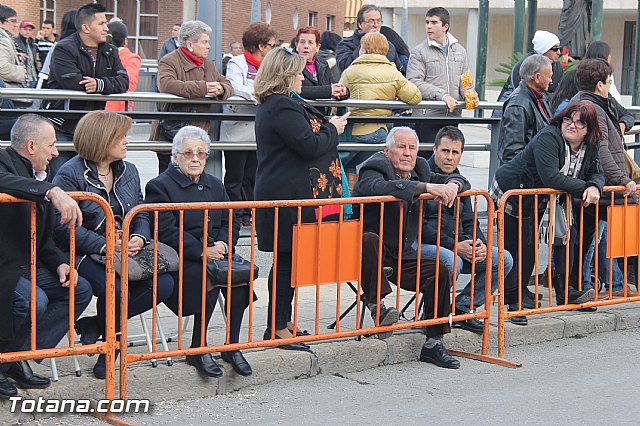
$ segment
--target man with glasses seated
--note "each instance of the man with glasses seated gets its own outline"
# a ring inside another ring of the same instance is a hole
[[[352,36],[343,38],[337,45],[336,54],[337,65],[342,73],[354,60],[360,56],[360,52],[361,38],[366,34],[372,32],[379,32],[383,22],[380,8],[372,4],[364,4],[357,13],[357,28]],[[398,56],[396,47],[389,41],[389,49],[386,55],[390,62],[395,63],[397,69],[404,74],[406,73]]]

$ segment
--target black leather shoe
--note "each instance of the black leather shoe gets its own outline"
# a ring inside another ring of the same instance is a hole
[[[34,374],[27,361],[12,362],[9,370],[4,374],[14,380],[18,386],[23,389],[38,389],[47,388],[51,383],[49,378]]]
[[[242,376],[248,376],[252,375],[252,368],[244,357],[240,350],[236,350],[238,351],[222,352],[221,355],[222,359],[227,362],[231,364],[235,372]]]
[[[299,343],[294,343],[284,344],[276,347],[287,350],[310,351],[311,349],[309,345],[300,341]],[[263,336],[263,340],[271,340],[271,329],[266,329]],[[281,339],[276,333],[274,339]]]
[[[460,368],[460,362],[449,354],[444,346],[443,342],[439,339],[433,347],[429,348],[425,346],[430,339],[428,339],[423,346],[421,350],[420,357],[420,362],[429,362],[443,368],[456,369]]]
[[[17,396],[18,393],[15,385],[9,381],[4,373],[0,373],[0,399],[7,399],[7,400],[11,397]]]
[[[210,377],[218,378],[223,376],[223,371],[210,354],[203,354],[201,355],[187,355],[186,358],[187,363],[194,366],[202,373]]]
[[[93,373],[95,378],[104,380],[106,377],[106,355],[100,354],[93,368]],[[116,350],[115,355],[117,360],[120,350]]]
[[[509,318],[510,322],[516,325],[519,325],[524,326],[528,325],[528,321],[526,316],[517,316]],[[513,311],[518,310],[516,305],[509,305],[508,311]]]
[[[484,325],[482,321],[477,319],[468,319],[470,320],[459,321],[453,322],[452,326],[454,327],[461,328],[468,331],[479,334],[482,334],[484,330]],[[455,310],[456,315],[461,315],[468,313],[461,310],[457,309]]]
[[[100,333],[98,325],[96,316],[90,316],[81,318],[76,321],[75,326],[76,333],[80,336],[80,340],[83,345],[87,345],[96,343],[100,337]]]
[[[596,306],[592,306],[590,307],[585,307],[577,309],[577,311],[582,312],[595,312],[597,311],[597,307]]]

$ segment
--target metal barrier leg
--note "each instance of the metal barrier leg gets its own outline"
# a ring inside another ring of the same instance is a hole
[[[168,351],[169,349],[167,344],[167,340],[165,336],[163,328],[158,314],[157,307],[155,308],[156,312],[156,325],[160,338],[160,342],[164,351]],[[173,365],[173,361],[170,357],[166,359],[167,366],[168,365],[169,366]]]
[[[152,350],[152,344],[147,324],[143,314],[140,314],[139,317],[141,321],[142,326],[148,350],[151,352]],[[152,367],[154,367],[154,368],[158,366],[157,359],[156,360],[155,358],[151,360]]]
[[[52,381],[56,382],[59,380],[57,368],[56,359],[54,358],[50,358],[50,363],[52,375]]]

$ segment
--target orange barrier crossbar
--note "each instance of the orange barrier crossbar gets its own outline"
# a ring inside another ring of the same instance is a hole
[[[514,264],[512,272],[518,274],[518,304],[505,311],[505,273],[502,260],[499,265],[498,344],[498,357],[504,357],[505,321],[509,318],[554,312],[640,301],[640,296],[627,296],[627,257],[637,255],[640,232],[638,206],[629,204],[626,196],[621,204],[616,205],[614,193],[626,190],[623,186],[604,187],[601,202],[606,201],[609,205],[606,211],[608,226],[608,240],[607,255],[609,264],[608,297],[604,299],[600,298],[596,290],[594,300],[581,303],[565,303],[558,306],[553,306],[552,279],[551,274],[547,274],[548,296],[547,306],[524,309],[522,289],[527,284],[521,281],[530,277],[522,277],[523,227],[523,220],[532,221],[534,235],[529,237],[533,239],[535,264],[534,265],[535,298],[534,305],[539,306],[538,299],[539,248],[538,235],[540,197],[548,197],[553,201],[554,197],[566,197],[570,201],[570,196],[560,191],[548,188],[516,189],[505,192],[499,201],[497,214],[498,228],[498,255],[503,260],[505,249],[505,238],[517,239],[518,264]],[[581,255],[586,244],[590,245],[591,241],[583,241],[582,231],[572,237],[570,230],[569,204],[566,204],[566,246],[570,245],[572,239],[578,238],[576,251],[578,266],[577,288],[582,290],[583,260]],[[596,282],[598,278],[598,224],[602,207],[595,208],[593,218],[584,218],[584,205],[580,202],[578,214],[574,215],[580,230],[584,228],[586,220],[595,220],[595,242],[594,259]],[[612,269],[614,257],[623,257],[624,269],[624,297],[612,298],[613,273]],[[517,235],[505,235],[505,219],[507,202],[517,197],[518,230]],[[533,198],[533,218],[523,219],[522,205],[523,197]],[[564,293],[562,301],[569,301],[570,269],[566,267],[562,287]],[[550,238],[554,238],[553,224],[555,202],[550,202],[548,234]],[[547,249],[546,265],[551,265],[552,251]],[[565,250],[565,264],[569,265],[569,250]]]
[[[153,227],[154,241],[158,241],[158,215],[169,212],[177,214],[180,240],[176,251],[182,259],[184,252],[184,212],[192,210],[202,211],[204,224],[213,210],[222,210],[229,220],[229,247],[233,247],[232,234],[234,209],[251,209],[252,216],[250,254],[251,272],[255,261],[255,216],[258,209],[274,209],[273,270],[279,262],[278,254],[279,218],[286,209],[297,209],[297,221],[292,230],[293,247],[292,252],[293,338],[276,339],[272,329],[270,339],[256,341],[252,334],[254,316],[253,307],[253,275],[249,283],[250,289],[247,341],[230,343],[230,325],[226,323],[224,344],[204,346],[204,336],[201,340],[201,347],[182,348],[182,309],[177,309],[178,348],[167,351],[157,350],[154,337],[151,351],[129,354],[127,346],[128,260],[123,257],[121,278],[120,397],[126,400],[128,363],[151,359],[245,349],[277,346],[291,343],[319,341],[434,325],[474,319],[485,320],[481,354],[467,354],[457,351],[458,355],[508,365],[506,361],[487,356],[491,293],[491,270],[493,239],[492,224],[495,216],[493,203],[486,191],[468,191],[458,196],[475,198],[474,229],[473,234],[475,239],[478,220],[478,198],[486,199],[489,222],[486,261],[485,310],[455,316],[455,291],[451,302],[452,314],[446,317],[438,316],[438,298],[433,296],[435,316],[419,320],[419,297],[415,298],[414,310],[416,315],[413,320],[380,327],[380,316],[378,311],[372,327],[365,327],[360,323],[362,240],[365,231],[363,221],[358,219],[345,220],[343,210],[339,209],[339,219],[335,221],[323,221],[322,208],[351,204],[362,212],[366,205],[377,204],[381,206],[378,235],[384,235],[384,220],[389,204],[399,205],[399,246],[403,246],[404,218],[404,205],[402,201],[390,196],[316,200],[280,200],[270,201],[145,204],[134,207],[126,216],[123,223],[123,240],[129,239],[131,222],[137,214],[148,213]],[[315,329],[311,335],[298,335],[300,288],[315,286]],[[341,300],[340,283],[357,280],[355,299],[357,312],[355,329],[341,329]],[[336,331],[321,332],[319,327],[321,315],[320,296],[325,284],[334,284],[336,294],[335,305]],[[400,287],[402,259],[401,251],[391,265],[385,265],[383,238],[378,239],[377,301],[380,302],[381,274],[383,266],[397,267],[396,287]],[[302,208],[317,207],[319,220],[313,223],[302,223]],[[226,301],[226,315],[230,315],[231,285],[231,264],[226,285],[221,289]],[[178,274],[178,307],[182,306],[184,273],[182,263]],[[201,308],[203,313],[206,293],[206,259],[202,260],[203,281],[200,285],[203,303]],[[422,195],[413,208],[419,208],[422,217],[424,203],[434,197],[430,195]],[[275,278],[268,283],[275,301],[277,290]],[[401,292],[396,290],[395,304],[399,311],[401,306]],[[415,289],[420,291],[420,274],[418,270]],[[272,323],[275,319],[275,307],[266,315],[271,315]],[[157,271],[154,275],[154,302],[157,282]],[[156,312],[152,309],[152,324],[156,325]],[[460,202],[458,198],[456,220],[459,220]],[[203,252],[206,248],[207,234],[203,235]],[[417,268],[420,268],[420,258],[422,251],[418,250]],[[472,307],[476,296],[472,289],[471,294]],[[454,240],[458,240],[459,231],[456,226]],[[203,314],[201,326],[206,326]],[[436,278],[435,293],[439,292]],[[422,221],[419,222],[420,234],[422,230]],[[418,242],[423,239],[419,233]],[[438,248],[436,258],[441,254]],[[457,244],[454,250],[457,255]]]
[[[31,325],[30,346],[29,350],[4,353],[0,353],[0,362],[6,362],[87,354],[106,354],[106,365],[105,398],[113,401],[115,394],[115,350],[117,346],[115,334],[115,270],[114,266],[115,236],[114,216],[111,208],[105,199],[95,194],[84,192],[67,192],[75,200],[87,200],[97,203],[105,212],[106,242],[106,325],[104,341],[89,345],[76,345],[74,337],[74,294],[77,272],[75,268],[75,229],[70,228],[70,257],[69,264],[71,268],[69,292],[70,297],[69,306],[69,332],[68,347],[37,349],[36,344],[37,331],[36,310],[36,289],[37,285],[36,274],[37,259],[36,232],[36,203],[24,200],[0,193],[0,203],[31,203],[30,233],[31,237],[30,262],[31,291],[30,316]]]

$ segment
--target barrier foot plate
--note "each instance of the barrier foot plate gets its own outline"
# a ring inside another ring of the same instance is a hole
[[[95,411],[89,414],[103,421],[116,426],[135,426],[135,425],[115,416],[113,413],[99,413]]]
[[[494,364],[510,368],[517,368],[522,366],[522,364],[518,362],[509,360],[502,358],[470,352],[452,349],[448,349],[448,351],[451,355],[480,361]]]

